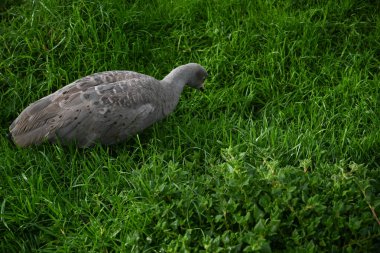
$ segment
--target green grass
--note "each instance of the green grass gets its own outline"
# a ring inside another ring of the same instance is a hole
[[[366,1],[297,1],[179,0],[129,1],[39,0],[3,7],[0,24],[0,252],[203,252],[375,252],[380,245],[380,130],[380,5]],[[129,69],[162,78],[174,67],[189,62],[201,63],[209,72],[205,94],[186,88],[174,114],[127,142],[108,147],[104,146],[82,149],[47,144],[26,149],[15,148],[6,138],[9,125],[28,104],[83,76],[104,70]]]

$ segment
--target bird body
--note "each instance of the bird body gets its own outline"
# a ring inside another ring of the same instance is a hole
[[[16,145],[24,147],[34,144],[39,144],[44,141],[67,143],[74,142],[81,147],[87,147],[98,141],[103,144],[113,144],[125,140],[167,116],[175,109],[184,86],[187,84],[194,88],[202,89],[207,73],[203,67],[198,64],[192,63],[177,67],[173,70],[161,81],[149,76],[131,71],[109,71],[97,73],[84,77],[31,104],[23,111],[10,126],[11,137]]]

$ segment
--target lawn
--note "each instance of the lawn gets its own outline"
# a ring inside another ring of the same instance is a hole
[[[0,252],[330,252],[375,252],[380,245],[380,5],[374,1],[344,0],[338,1],[162,0],[143,1],[91,0],[40,0],[36,1],[5,1],[0,8]],[[172,68],[190,62],[197,62],[206,68],[209,74],[204,94],[186,87],[176,111],[167,118],[126,142],[111,146],[98,145],[85,149],[48,144],[23,149],[13,146],[6,137],[9,125],[28,104],[85,75],[106,70],[132,70],[162,79]]]

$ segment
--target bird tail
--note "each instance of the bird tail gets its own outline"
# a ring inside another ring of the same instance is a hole
[[[16,145],[13,140],[12,135],[9,131],[7,134],[7,138],[12,145],[12,146],[16,146]]]

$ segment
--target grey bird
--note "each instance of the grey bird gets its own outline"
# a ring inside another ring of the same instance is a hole
[[[45,141],[67,144],[73,142],[80,147],[90,146],[97,142],[108,145],[125,140],[169,115],[176,107],[183,89],[185,85],[198,89],[203,90],[204,82],[208,75],[206,71],[200,64],[190,63],[175,68],[162,80],[158,80],[150,76],[131,71],[109,71],[97,73],[84,77],[29,105],[14,121],[9,128],[12,140],[18,147],[24,147],[34,144],[39,144]]]

